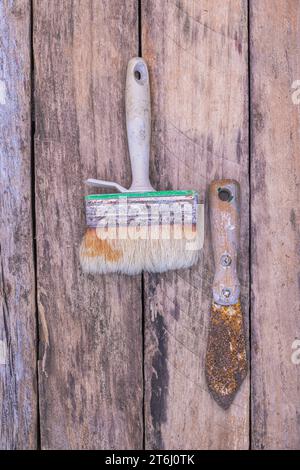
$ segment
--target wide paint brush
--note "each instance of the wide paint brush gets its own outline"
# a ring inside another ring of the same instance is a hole
[[[142,58],[137,57],[129,61],[127,71],[125,100],[126,104],[126,122],[128,143],[132,174],[132,184],[128,190],[115,182],[91,179],[86,181],[90,185],[105,188],[113,188],[120,193],[90,195],[86,197],[86,215],[87,229],[80,248],[81,266],[85,272],[104,273],[118,272],[133,275],[142,271],[161,272],[172,269],[187,268],[196,262],[203,244],[203,234],[204,216],[203,205],[199,204],[197,192],[192,190],[154,191],[149,179],[149,161],[151,122],[149,75],[146,63]],[[121,154],[110,158],[125,158]]]
[[[227,180],[213,181],[209,189],[209,203],[211,234],[214,255],[215,271],[213,286],[213,300],[210,317],[206,361],[206,377],[209,389],[213,397],[222,408],[226,409],[230,406],[247,373],[247,362],[246,345],[240,299],[240,285],[237,274],[237,258],[240,228],[239,185],[235,180]]]

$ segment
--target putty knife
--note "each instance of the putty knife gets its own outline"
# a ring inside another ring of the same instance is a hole
[[[239,185],[235,180],[227,180],[214,181],[209,187],[209,199],[211,232],[215,266],[215,273],[213,285],[213,299],[210,318],[206,360],[206,377],[209,389],[213,397],[222,408],[227,409],[232,402],[247,373],[247,362],[246,345],[243,322],[243,318],[240,301],[240,285],[237,274],[237,257],[240,228]]]

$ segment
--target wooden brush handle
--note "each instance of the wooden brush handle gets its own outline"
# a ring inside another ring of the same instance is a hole
[[[146,62],[141,58],[137,57],[130,60],[127,68],[126,91],[126,120],[128,143],[131,163],[132,175],[132,183],[129,191],[154,191],[149,180],[149,156],[150,146],[151,124],[150,92],[149,77]]]
[[[213,298],[216,303],[222,305],[231,305],[236,303],[240,296],[240,286],[237,274],[237,258],[240,230],[239,185],[235,180],[227,179],[215,181],[210,185],[209,192],[210,214],[211,233],[215,265],[215,273],[213,287]]]

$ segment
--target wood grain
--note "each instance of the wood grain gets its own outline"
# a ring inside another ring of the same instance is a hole
[[[300,78],[299,45],[300,23],[300,2],[296,0],[267,0],[263,2],[256,0],[251,2],[251,119],[252,125],[251,186],[252,290],[252,433],[253,447],[260,449],[300,449],[300,404],[299,399],[300,385],[299,366],[292,361],[294,339],[300,339],[300,271],[300,233],[299,229],[300,213],[300,165],[299,152],[300,144],[299,127],[300,105],[294,102],[292,83]]]
[[[0,2],[0,118],[1,128],[0,153],[0,278],[0,449],[32,449],[36,448],[37,420],[36,367],[35,277],[34,270],[31,191],[31,71],[30,48],[30,2],[22,0],[4,1]]]
[[[151,165],[151,180],[157,189],[198,189],[203,201],[209,183],[216,178],[236,178],[242,186],[241,205],[241,230],[239,276],[242,288],[242,303],[246,321],[248,314],[248,277],[249,273],[248,254],[249,209],[248,194],[248,124],[247,1],[173,0],[142,0],[142,41],[143,55],[149,64],[152,92],[152,107],[153,131]],[[186,449],[240,449],[249,447],[249,379],[245,381],[230,409],[224,412],[209,395],[205,379],[204,368],[209,314],[212,297],[212,286],[214,267],[208,226],[207,224],[204,248],[200,263],[192,269],[160,275],[145,276],[145,435],[147,448]]]
[[[143,292],[140,277],[84,275],[80,270],[78,250],[84,231],[84,180],[89,177],[115,180],[128,187],[130,183],[130,168],[125,129],[124,96],[127,61],[138,52],[138,1],[109,0],[1,0],[0,5],[0,159],[0,449],[35,449],[38,445],[38,377],[41,448],[46,449],[142,449],[144,432],[146,449],[247,449],[300,449],[299,365],[300,317],[300,223],[300,133],[300,87],[299,36],[300,0],[251,0],[249,32],[246,0],[142,0],[142,51],[150,70],[152,109],[151,181],[156,189],[197,189],[206,203],[208,186],[213,179],[234,178],[241,184],[241,234],[238,272],[242,290],[242,304],[247,331],[249,306],[249,230],[251,226],[251,429],[249,419],[249,375],[229,410],[223,411],[209,394],[205,378],[205,358],[214,269],[207,205],[205,245],[199,264],[191,269],[159,275],[144,275]],[[33,7],[35,135],[34,155],[31,146],[31,84],[31,2]],[[250,70],[251,158],[249,176],[248,137],[248,81]],[[36,212],[38,331],[36,323],[34,228]],[[251,178],[251,223],[249,227],[249,178]],[[143,383],[143,305],[145,342]],[[248,71],[248,33],[250,37],[250,67]],[[34,172],[36,187],[33,195]]]
[[[115,180],[128,187],[130,180],[124,113],[124,95],[127,61],[137,53],[137,6],[135,1],[121,2],[116,0],[54,1],[34,1],[34,38],[36,119],[37,123],[35,146],[37,171],[38,301],[41,343],[39,366],[39,378],[42,449],[91,449],[96,448],[133,449],[142,447],[143,426],[142,419],[142,314],[140,277],[84,275],[79,266],[78,248],[85,229],[83,196],[85,191],[83,181],[88,177]]]

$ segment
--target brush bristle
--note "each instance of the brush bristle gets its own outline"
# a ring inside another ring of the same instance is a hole
[[[197,226],[184,227],[184,234],[182,228],[174,226],[161,227],[158,236],[154,237],[149,228],[144,228],[143,239],[139,227],[113,228],[110,229],[88,228],[81,244],[80,251],[80,259],[82,268],[85,272],[102,274],[115,272],[133,275],[143,271],[152,272],[162,272],[175,269],[188,268],[197,262],[203,243],[203,208],[201,204],[198,209],[198,217]]]

